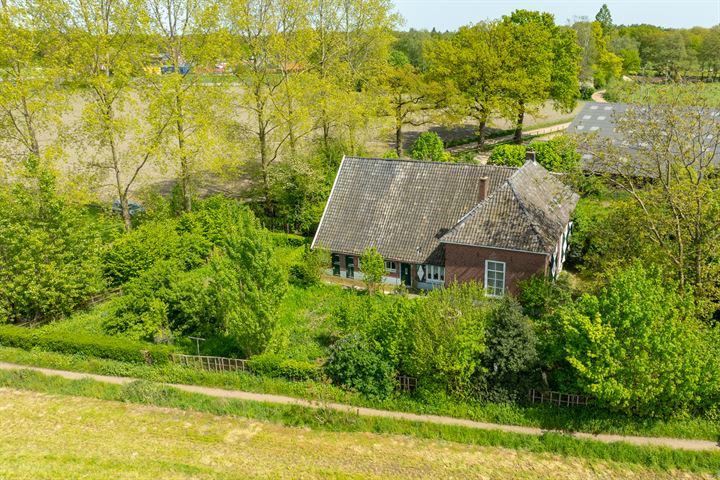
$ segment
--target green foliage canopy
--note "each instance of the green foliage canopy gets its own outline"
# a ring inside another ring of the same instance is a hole
[[[718,396],[718,379],[720,362],[709,354],[705,329],[695,320],[693,303],[689,295],[680,291],[676,283],[668,280],[656,269],[647,269],[637,263],[626,269],[614,272],[598,296],[586,295],[561,315],[565,334],[567,359],[575,370],[578,382],[585,392],[596,397],[608,407],[630,414],[662,416],[694,408]]]
[[[99,258],[102,247],[102,236],[95,222],[102,224],[102,220],[91,216],[59,195],[54,174],[36,157],[30,157],[21,172],[24,180],[11,186],[0,185],[0,322],[38,322],[68,315],[92,295],[102,292],[105,287]]]

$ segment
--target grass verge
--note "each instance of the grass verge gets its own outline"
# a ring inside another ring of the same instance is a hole
[[[234,415],[284,425],[336,432],[364,432],[405,435],[428,439],[491,447],[503,447],[535,453],[546,453],[591,460],[599,460],[637,465],[659,471],[681,470],[698,473],[712,473],[720,471],[720,453],[687,451],[656,447],[641,447],[620,443],[607,444],[593,441],[581,440],[558,434],[533,436],[382,418],[362,417],[351,414],[327,410],[314,410],[296,406],[275,405],[227,399],[221,399],[186,392],[142,380],[121,386],[88,380],[69,380],[58,377],[50,377],[28,370],[0,371],[0,387],[28,390],[47,394],[76,396],[190,410],[218,415]]]
[[[536,427],[546,429],[595,433],[698,439],[717,441],[720,436],[720,421],[698,417],[689,417],[662,419],[633,418],[611,413],[598,408],[581,407],[569,408],[546,405],[521,406],[517,405],[459,401],[440,394],[419,393],[413,396],[397,394],[385,400],[369,399],[353,392],[349,392],[327,383],[312,381],[295,382],[277,378],[269,378],[243,373],[218,373],[199,371],[171,364],[156,367],[71,355],[65,355],[49,352],[29,352],[12,348],[0,347],[0,360],[25,365],[115,376],[131,377],[157,382],[189,384],[279,395],[413,413],[443,415],[486,422]]]

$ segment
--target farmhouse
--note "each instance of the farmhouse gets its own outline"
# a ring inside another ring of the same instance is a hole
[[[348,278],[363,278],[358,258],[367,247],[376,247],[385,259],[386,271],[384,282],[429,290],[453,282],[477,281],[483,283],[491,295],[503,295],[506,291],[517,292],[517,282],[538,273],[554,276],[561,270],[572,225],[570,216],[578,200],[577,195],[531,158],[520,168],[484,165],[345,157],[341,164],[312,246],[325,248],[332,253],[332,275]]]

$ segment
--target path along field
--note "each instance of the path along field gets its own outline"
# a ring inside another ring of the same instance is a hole
[[[4,432],[5,441],[0,443],[0,478],[41,479],[72,478],[97,479],[154,479],[337,478],[518,478],[537,479],[636,478],[641,479],[712,478],[677,472],[659,472],[607,462],[593,462],[491,447],[482,447],[398,436],[363,433],[339,433],[287,427],[239,418],[75,397],[49,395],[0,388],[0,430]]]

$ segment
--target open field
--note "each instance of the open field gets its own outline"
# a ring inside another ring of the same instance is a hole
[[[176,478],[531,478],[713,478],[677,472],[663,473],[610,462],[594,462],[492,447],[481,447],[392,435],[328,432],[288,427],[246,419],[75,397],[57,396],[3,389],[0,395],[0,426],[11,440],[0,445],[0,478],[131,478],[135,479]]]
[[[111,171],[107,169],[100,170],[89,167],[91,163],[107,161],[107,153],[82,141],[81,126],[82,111],[88,106],[88,98],[80,91],[67,92],[67,103],[60,113],[61,128],[45,128],[39,134],[40,147],[44,149],[59,143],[64,154],[56,166],[62,177],[70,180],[74,188],[82,188],[84,194],[98,197],[106,201],[118,198]],[[218,147],[203,153],[206,158],[198,166],[198,191],[201,196],[218,193],[237,198],[243,198],[252,185],[246,167],[255,163],[256,153],[253,139],[238,138],[223,138],[218,140]],[[128,99],[124,109],[118,112],[118,117],[132,126],[124,135],[119,146],[123,167],[121,176],[125,181],[138,164],[138,155],[132,153],[132,147],[141,137],[141,132],[148,128],[144,118],[148,115],[148,101],[135,91]],[[177,166],[172,158],[152,158],[143,168],[130,191],[136,201],[147,188],[168,195],[175,184]],[[362,135],[368,156],[379,156],[394,148],[394,120],[390,117],[377,117],[368,123]],[[428,131],[437,132],[446,142],[467,139],[475,135],[476,126],[469,120],[452,126],[430,123],[419,126],[406,125],[404,129],[404,148],[407,153],[419,134]],[[539,107],[536,112],[526,114],[525,130],[563,123],[573,117],[581,108],[584,102],[580,100],[576,109],[570,113],[556,112],[549,102]],[[497,132],[512,128],[512,124],[506,119],[498,117],[491,120],[488,125],[489,132]],[[231,118],[223,119],[229,123],[245,124],[252,120],[244,110],[236,107]],[[224,94],[229,98],[239,99],[243,92],[237,85],[229,85]],[[217,125],[216,135],[229,135],[224,125]]]

